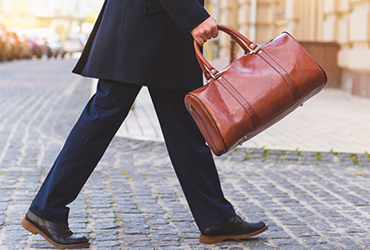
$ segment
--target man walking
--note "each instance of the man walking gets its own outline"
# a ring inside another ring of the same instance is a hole
[[[193,46],[193,38],[201,45],[209,39],[217,37],[218,32],[216,23],[203,7],[204,3],[200,0],[106,0],[83,53],[73,72],[86,76],[99,78],[96,94],[91,98],[68,137],[65,144],[43,184],[31,205],[21,225],[33,233],[39,233],[54,246],[62,248],[80,248],[90,246],[87,237],[75,235],[68,227],[68,217],[69,209],[67,205],[75,199],[107,148],[112,139],[127,115],[142,86],[147,86],[162,128],[166,145],[173,165],[196,223],[201,232],[200,241],[204,243],[214,243],[229,239],[244,239],[258,234],[268,229],[264,222],[254,223],[247,223],[237,216],[232,206],[224,197],[215,165],[210,151],[197,127],[185,107],[183,100],[186,93],[202,85],[201,71],[195,57]]]

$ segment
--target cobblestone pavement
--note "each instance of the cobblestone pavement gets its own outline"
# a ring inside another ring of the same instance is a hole
[[[76,232],[87,234],[92,240],[91,249],[235,249],[351,249],[370,249],[370,156],[366,154],[326,153],[256,149],[239,149],[225,156],[216,158],[224,192],[241,216],[250,221],[263,220],[269,224],[269,230],[260,236],[240,242],[226,242],[209,246],[199,243],[197,230],[170,163],[163,143],[115,138],[101,161],[76,201],[71,204],[70,227]],[[0,137],[0,249],[47,249],[51,246],[38,235],[32,235],[21,227],[20,222],[41,183],[45,177],[63,143],[65,138],[89,97],[90,81],[67,73],[76,60],[59,61],[24,61],[2,64],[0,70],[0,96],[1,100]]]

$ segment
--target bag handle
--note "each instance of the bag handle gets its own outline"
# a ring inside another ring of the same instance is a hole
[[[241,34],[241,33],[234,29],[225,25],[218,24],[218,29],[226,33],[232,37],[242,48],[246,54],[249,53],[255,53],[259,51],[260,47],[256,44],[252,42],[247,38]],[[194,40],[194,46],[197,60],[203,72],[206,79],[209,80],[212,78],[216,79],[220,76],[220,72],[216,69],[205,59],[200,50],[199,47],[198,43]]]

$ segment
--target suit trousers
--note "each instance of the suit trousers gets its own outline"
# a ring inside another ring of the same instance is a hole
[[[30,207],[30,211],[42,218],[50,221],[66,223],[68,219],[69,209],[67,205],[75,199],[90,175],[96,166],[122,123],[126,117],[134,101],[142,86],[105,80],[99,80],[97,92],[90,100],[69,135],[59,155]],[[234,216],[235,212],[232,206],[225,198],[221,189],[219,177],[211,153],[195,123],[187,111],[183,101],[185,94],[189,91],[162,89],[149,87],[149,92],[157,114],[165,140],[166,146],[172,163],[195,220],[200,230],[216,225]]]

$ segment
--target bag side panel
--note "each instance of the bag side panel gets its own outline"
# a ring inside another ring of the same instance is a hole
[[[231,147],[241,137],[245,135],[246,131],[250,130],[254,128],[253,123],[248,114],[244,109],[226,89],[220,84],[212,80],[207,86],[207,91],[202,91],[196,92],[198,97],[201,99],[204,105],[207,109],[209,113],[213,118],[222,136],[227,147]]]
[[[214,154],[218,156],[226,152],[227,150],[223,137],[216,122],[207,109],[200,98],[196,94],[192,92],[192,93],[185,95],[185,104],[190,114],[193,118],[209,147],[210,147]],[[205,90],[203,91],[207,91],[206,87],[199,88]]]
[[[301,95],[306,95],[318,88],[322,88],[326,83],[327,79],[325,74],[323,71],[303,47],[292,37],[288,33],[283,33],[278,37],[271,43],[262,48],[267,53],[280,65],[289,73],[290,77],[294,80],[298,87]]]
[[[283,108],[294,102],[294,97],[292,91],[278,72],[277,72],[266,62],[262,58],[255,54],[248,54],[231,64],[227,70],[223,72],[223,77],[228,80],[233,87],[242,95],[256,113],[261,123],[265,122],[273,115],[278,112]],[[244,132],[250,131],[249,129]]]

